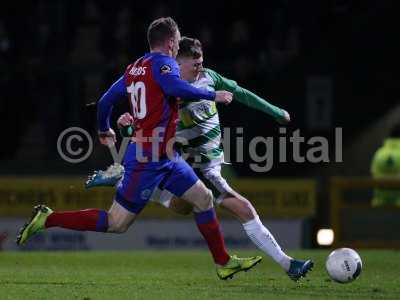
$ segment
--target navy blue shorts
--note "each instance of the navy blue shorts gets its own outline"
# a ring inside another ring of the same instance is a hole
[[[136,144],[130,143],[125,154],[123,165],[125,169],[124,176],[117,188],[115,200],[126,209],[131,212],[137,214],[146,206],[156,188],[167,190],[176,196],[180,197],[199,180],[192,168],[177,153],[174,160],[165,158],[158,161],[140,162],[136,159]]]

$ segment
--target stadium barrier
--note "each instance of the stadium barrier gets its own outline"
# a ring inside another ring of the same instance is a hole
[[[179,249],[202,248],[206,247],[204,240],[200,235],[194,222],[192,216],[179,216],[159,205],[149,204],[134,225],[124,235],[116,235],[91,232],[70,231],[56,228],[34,236],[24,247],[17,247],[14,241],[19,229],[30,215],[34,205],[43,203],[58,210],[73,210],[93,207],[106,209],[110,206],[115,189],[108,187],[85,190],[84,185],[85,178],[75,177],[0,177],[0,249],[20,251],[35,250],[120,250],[143,249]],[[298,249],[309,245],[310,228],[309,221],[315,214],[315,193],[316,183],[311,180],[242,179],[231,181],[232,186],[253,201],[263,222],[274,234],[282,246],[286,249]],[[221,223],[224,234],[225,242],[229,248],[246,248],[250,249],[255,247],[242,229],[242,225],[220,209]]]
[[[371,203],[373,196],[373,188],[385,189],[400,190],[400,179],[376,179],[360,177],[332,177],[330,181],[330,195],[331,199],[330,203],[331,223],[335,235],[333,247],[334,247],[377,248],[400,248],[400,236],[397,230],[400,226],[400,207],[390,206],[373,207]]]

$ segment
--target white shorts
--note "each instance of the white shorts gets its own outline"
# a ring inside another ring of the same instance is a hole
[[[227,194],[233,191],[225,179],[221,176],[221,164],[214,165],[209,166],[205,166],[201,168],[195,168],[194,170],[197,175],[202,182],[206,185],[206,187],[212,191],[214,198],[214,202],[216,206],[220,204]],[[162,190],[156,187],[149,201],[159,203],[168,208],[171,200],[175,196],[167,190]]]

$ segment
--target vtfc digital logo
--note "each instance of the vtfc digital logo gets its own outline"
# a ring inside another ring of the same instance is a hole
[[[301,135],[300,128],[288,133],[285,127],[279,128],[278,136],[255,136],[245,145],[244,140],[244,130],[240,127],[236,127],[233,133],[230,127],[222,129],[213,145],[219,149],[223,149],[224,161],[230,163],[245,163],[245,154],[249,157],[247,161],[251,170],[258,173],[264,173],[270,171],[276,162],[283,163],[291,162],[302,163],[318,163],[343,162],[343,148],[342,127],[335,128],[333,140],[323,136],[314,136],[306,138]],[[186,160],[190,158],[196,163],[201,163],[202,157],[214,155],[215,148],[203,149],[199,152],[189,148],[190,140],[185,137],[180,136],[164,141],[165,127],[155,127],[151,134],[144,136],[143,129],[135,130],[135,138],[123,137],[119,149],[114,144],[109,147],[114,163],[121,163],[129,144],[133,141],[136,145],[136,158],[139,162],[160,161],[160,147],[165,147],[167,157],[172,161],[176,161],[176,142],[182,150],[181,157]],[[60,135],[57,142],[57,149],[61,157],[66,161],[72,163],[80,163],[87,159],[93,151],[93,142],[88,132],[78,127],[72,127],[63,131]],[[146,115],[146,109],[144,105],[137,113],[138,117]],[[133,93],[137,92],[136,87],[140,88],[140,81],[135,84]],[[135,112],[138,107],[133,106]]]

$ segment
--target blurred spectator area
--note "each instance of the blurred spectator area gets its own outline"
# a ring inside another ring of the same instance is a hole
[[[0,159],[17,163],[29,159],[58,160],[55,146],[58,134],[68,126],[80,126],[95,134],[95,110],[84,107],[88,103],[97,101],[105,90],[121,75],[128,64],[147,51],[146,28],[153,18],[170,15],[180,24],[182,34],[198,38],[203,42],[205,53],[205,64],[287,110],[292,114],[294,128],[301,128],[307,134],[316,133],[307,124],[306,97],[306,79],[313,76],[328,78],[332,82],[333,90],[332,121],[329,127],[341,126],[345,128],[347,137],[357,133],[371,120],[379,118],[394,105],[398,96],[399,46],[390,43],[397,37],[396,15],[392,5],[394,1],[353,0],[308,1],[286,0],[253,2],[246,5],[241,1],[202,1],[195,4],[189,1],[174,1],[39,0],[19,2],[9,1],[3,3],[0,12],[0,125],[5,133],[5,139],[10,146],[0,148]],[[264,119],[264,127],[255,121],[266,117],[262,114],[234,104],[220,111],[224,126],[244,126],[250,137],[257,135],[275,135],[277,126],[268,118]],[[248,172],[246,166],[237,166],[242,173]],[[115,111],[125,111],[123,105]]]

